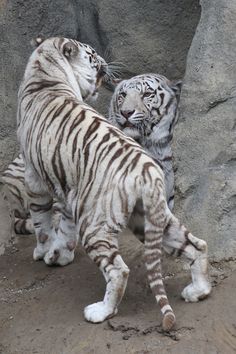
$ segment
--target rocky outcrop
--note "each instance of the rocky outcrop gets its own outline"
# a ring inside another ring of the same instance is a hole
[[[188,55],[186,73],[181,98],[181,114],[178,126],[175,131],[173,149],[175,153],[178,198],[175,210],[196,235],[208,241],[210,258],[217,259],[236,257],[236,116],[236,39],[235,34],[236,12],[236,2],[227,0],[201,0],[202,15]]]

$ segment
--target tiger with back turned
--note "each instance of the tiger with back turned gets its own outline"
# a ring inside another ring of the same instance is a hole
[[[61,249],[66,240],[72,240],[76,232],[86,252],[102,271],[107,284],[103,301],[87,306],[84,311],[85,318],[93,323],[101,322],[117,313],[117,309],[125,291],[129,270],[119,254],[117,235],[126,225],[138,200],[142,200],[145,220],[145,255],[148,279],[157,301],[160,306],[163,317],[162,324],[164,330],[170,330],[175,322],[175,317],[166,295],[161,272],[161,260],[162,246],[171,254],[184,255],[190,263],[192,275],[192,283],[183,290],[182,295],[186,301],[197,301],[210,293],[211,289],[207,276],[207,247],[206,242],[195,237],[183,227],[169,209],[166,202],[163,171],[133,139],[129,138],[88,105],[83,103],[84,99],[95,92],[102,78],[106,73],[106,65],[99,60],[95,51],[80,42],[63,38],[50,38],[41,43],[29,59],[19,93],[18,116],[18,136],[25,165],[25,180],[31,214],[37,238],[37,246],[34,251],[34,259],[43,258],[47,264],[60,263]],[[60,220],[58,230],[52,227],[52,207],[55,196],[64,206],[64,213]]]

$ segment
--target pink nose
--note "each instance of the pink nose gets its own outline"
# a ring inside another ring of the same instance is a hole
[[[122,116],[126,118],[127,119],[136,111],[134,110],[130,111],[128,110],[124,110],[126,111],[121,111]]]

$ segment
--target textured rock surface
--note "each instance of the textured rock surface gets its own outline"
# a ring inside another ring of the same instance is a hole
[[[6,187],[0,182],[0,255],[4,254],[6,247],[10,245],[10,241],[14,235],[13,226],[13,216],[10,210],[10,207],[7,201],[7,194],[8,192]]]
[[[60,35],[76,38],[93,46],[103,55],[124,62],[129,70],[130,74],[150,71],[159,72],[173,78],[183,77],[186,57],[199,17],[200,10],[197,0],[156,1],[152,0],[145,3],[140,1],[112,0],[59,0],[55,1],[41,0],[2,0],[0,4],[0,24],[1,34],[0,49],[1,53],[0,90],[0,170],[1,172],[17,153],[15,130],[16,122],[16,103],[18,86],[24,70],[26,62],[31,51],[30,40],[40,34],[47,36]],[[103,96],[98,103],[99,110],[106,112],[111,93],[104,91]]]
[[[195,234],[208,240],[210,254],[212,258],[236,257],[236,143],[235,139],[236,129],[236,40],[235,33],[236,11],[236,2],[223,0],[202,0],[202,16],[188,55],[186,73],[181,99],[181,117],[175,133],[175,142],[173,148],[175,152],[177,171],[178,202],[176,204],[176,211]]]

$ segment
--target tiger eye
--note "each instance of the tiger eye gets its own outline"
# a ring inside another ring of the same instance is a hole
[[[153,92],[146,92],[143,94],[143,98],[145,98],[149,97],[153,95]]]
[[[124,92],[120,92],[120,96],[123,98],[125,98],[127,94]]]

